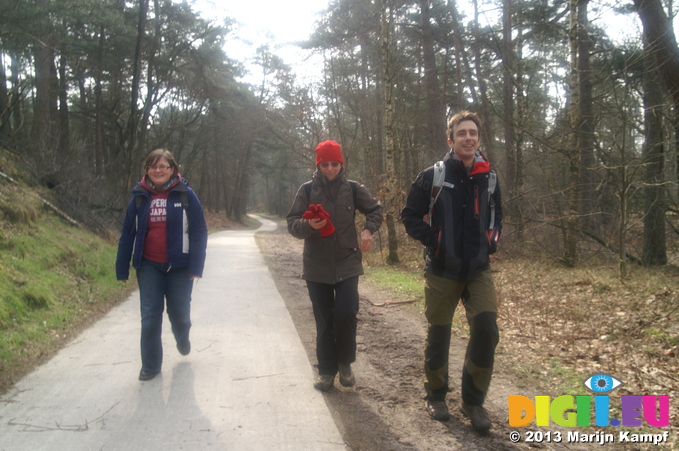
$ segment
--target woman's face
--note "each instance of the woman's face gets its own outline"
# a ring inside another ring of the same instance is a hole
[[[155,161],[153,165],[148,168],[147,174],[149,178],[156,187],[160,187],[169,181],[174,173],[174,171],[167,160],[162,156]]]
[[[332,181],[340,172],[342,166],[340,162],[332,161],[327,161],[319,164],[319,166],[321,171],[328,181]]]

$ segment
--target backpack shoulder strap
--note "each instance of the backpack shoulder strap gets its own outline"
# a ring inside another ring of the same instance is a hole
[[[141,204],[143,200],[143,196],[141,195],[136,194],[134,195],[135,201],[135,208],[136,206],[135,213],[135,221],[134,228],[132,231],[133,234],[137,232],[138,226],[139,221],[138,216],[139,209]]]
[[[310,197],[312,189],[312,180],[309,180],[311,181],[306,182],[302,185],[305,191],[308,200],[310,200]]]
[[[496,188],[497,182],[497,175],[492,169],[489,173],[488,188],[488,192],[490,198],[493,194]]]
[[[488,199],[490,210],[490,218],[488,230],[494,230],[495,214],[495,202],[493,198],[493,195],[496,188],[497,182],[497,175],[492,169],[489,173],[488,186]]]
[[[354,207],[356,205],[357,193],[358,186],[358,182],[353,181],[349,181],[352,191]]]
[[[444,183],[445,175],[445,167],[443,161],[437,161],[434,166],[434,172],[432,184],[432,198],[436,199],[437,199],[441,189]]]
[[[432,183],[430,203],[428,213],[428,222],[430,226],[432,222],[432,218],[433,208],[435,203],[439,195],[444,184],[445,174],[445,167],[444,162],[442,160],[435,162]]]
[[[356,206],[357,192],[358,186],[358,182],[353,181],[349,181],[352,191],[354,210],[354,217],[355,219],[357,207]]]

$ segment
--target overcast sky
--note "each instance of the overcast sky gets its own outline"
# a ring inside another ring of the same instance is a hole
[[[319,13],[327,8],[330,0],[189,0],[194,7],[198,11],[207,19],[218,21],[225,17],[231,17],[240,24],[236,32],[231,34],[232,38],[225,49],[229,58],[244,62],[254,55],[256,48],[266,43],[270,45],[272,52],[293,67],[299,78],[314,79],[314,67],[321,63],[318,56],[310,62],[302,62],[310,55],[294,45],[294,42],[303,41],[309,37]],[[608,2],[595,1],[589,19],[594,23],[605,28],[611,38],[619,42],[629,36],[638,36],[640,32],[640,24],[637,15],[619,16],[614,14]],[[497,21],[498,9],[491,9],[481,16],[491,22]],[[257,74],[252,74],[244,80],[256,84],[261,81]],[[461,3],[463,11],[465,3]],[[464,11],[469,15],[472,11]]]
[[[309,55],[294,46],[294,42],[306,40],[312,31],[318,13],[327,8],[328,0],[216,0],[193,0],[192,5],[207,19],[219,19],[230,16],[240,24],[226,48],[227,56],[240,61],[244,61],[253,56],[256,48],[266,43],[271,46],[271,51],[297,70],[298,76],[303,77],[307,71],[299,70],[303,59]],[[246,81],[257,83],[255,74],[251,77],[246,77]]]

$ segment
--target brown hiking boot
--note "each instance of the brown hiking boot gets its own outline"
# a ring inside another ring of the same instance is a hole
[[[449,418],[449,412],[445,401],[442,401],[426,399],[426,409],[432,419],[439,421],[447,421]]]
[[[490,419],[489,419],[485,410],[482,406],[478,406],[468,405],[463,401],[460,409],[462,413],[470,419],[472,425],[476,430],[481,431],[485,431],[489,430],[492,426]]]
[[[315,380],[314,388],[323,392],[327,392],[333,387],[334,383],[335,375],[318,375]]]

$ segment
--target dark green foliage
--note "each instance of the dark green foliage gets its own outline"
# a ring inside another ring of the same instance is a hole
[[[481,113],[486,121],[482,148],[496,168],[507,196],[508,238],[515,223],[535,235],[559,236],[568,193],[567,156],[571,148],[568,3],[560,0],[533,0],[525,2],[458,2],[447,0],[330,1],[301,47],[316,52],[314,61],[302,70],[279,58],[275,41],[258,49],[250,65],[233,59],[226,41],[235,38],[234,19],[201,18],[187,2],[151,1],[140,29],[140,3],[114,0],[32,1],[9,0],[0,11],[0,47],[5,63],[5,91],[0,90],[0,105],[9,105],[2,119],[0,142],[29,170],[31,183],[47,185],[63,210],[92,229],[116,234],[132,186],[141,178],[140,165],[145,155],[156,147],[170,148],[181,163],[181,170],[207,209],[240,221],[252,207],[285,215],[298,186],[313,173],[313,150],[318,142],[329,138],[342,142],[349,175],[379,195],[395,191],[397,211],[416,173],[440,158],[447,148],[444,135],[439,137],[444,118],[464,107]],[[632,5],[588,4],[595,164],[587,198],[596,200],[581,217],[596,217],[601,225],[600,238],[608,244],[618,241],[621,196],[625,196],[632,218],[644,216],[641,146],[644,137],[641,77],[644,69],[640,35],[623,42],[613,42],[610,31],[618,22],[608,14],[632,14]],[[391,93],[395,189],[385,190],[387,166],[384,95],[386,73]],[[668,208],[677,205],[676,126],[666,123]],[[0,217],[15,224],[32,224],[40,217],[41,209],[29,205],[13,208],[0,196]],[[49,92],[36,83],[36,50],[51,58]],[[506,4],[510,6],[513,59],[508,59],[502,12]],[[521,156],[522,180],[515,182],[517,154]],[[663,105],[663,115],[676,123],[675,113]],[[513,92],[514,108],[507,104],[506,90]],[[424,28],[422,21],[424,5],[430,19]],[[560,253],[558,240],[553,240],[555,256]],[[313,83],[298,76],[315,74]],[[132,72],[138,56],[139,78]],[[383,52],[390,54],[385,72]],[[387,33],[382,35],[382,9]],[[247,69],[257,75],[243,79]],[[35,133],[37,123],[45,133]],[[136,42],[144,43],[135,54]]]

